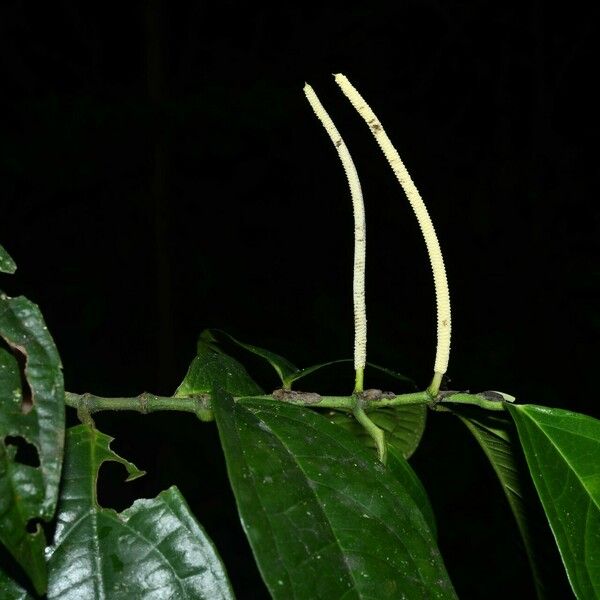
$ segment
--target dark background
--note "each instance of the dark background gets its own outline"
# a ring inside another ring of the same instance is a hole
[[[333,147],[304,99],[303,82],[311,82],[346,140],[361,176],[367,210],[369,359],[404,372],[425,386],[430,380],[435,349],[434,293],[425,247],[409,205],[367,129],[334,84],[331,73],[344,72],[376,111],[405,161],[428,206],[444,250],[453,304],[453,345],[449,372],[451,389],[507,391],[523,402],[565,407],[600,417],[596,392],[598,327],[597,93],[598,9],[530,0],[517,3],[408,1],[313,6],[294,3],[272,7],[237,3],[83,2],[29,3],[8,0],[0,7],[0,241],[20,265],[16,275],[2,278],[2,288],[12,295],[24,294],[39,304],[62,355],[67,390],[105,395],[134,395],[144,390],[170,395],[184,376],[202,328],[219,327],[246,341],[275,350],[301,366],[352,355],[352,208],[344,176]],[[475,444],[452,416],[435,414],[413,463],[432,497],[445,561],[461,598],[499,598],[532,593],[523,547],[495,477]],[[120,467],[103,466],[101,502],[119,509],[177,483],[221,551],[240,599],[265,597],[235,513],[214,424],[200,424],[187,415],[101,414],[97,426],[117,438],[113,447],[149,472],[144,479],[125,485]],[[320,391],[351,392],[354,373],[347,367],[311,384]],[[277,385],[268,372],[251,360],[247,363],[267,390]],[[390,385],[367,372],[367,386]]]

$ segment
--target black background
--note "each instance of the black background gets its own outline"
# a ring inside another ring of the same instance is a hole
[[[367,210],[369,359],[411,375],[423,387],[429,382],[435,349],[434,293],[425,247],[407,201],[367,129],[335,85],[331,73],[344,72],[374,108],[405,161],[430,210],[445,255],[453,304],[454,329],[449,375],[452,389],[502,389],[524,402],[564,407],[600,417],[596,392],[598,327],[597,93],[598,9],[530,0],[518,3],[409,1],[313,6],[295,3],[270,7],[232,2],[183,4],[178,2],[28,3],[9,0],[0,7],[0,241],[19,264],[17,275],[2,278],[2,287],[11,295],[24,294],[39,304],[62,355],[67,390],[105,395],[134,395],[144,390],[170,395],[184,376],[202,328],[219,327],[246,341],[274,350],[302,366],[352,355],[352,208],[344,176],[332,145],[301,93],[305,80],[313,85],[347,142],[361,177]],[[532,593],[523,548],[493,474],[474,442],[451,416],[435,414],[413,463],[432,497],[439,523],[441,550],[461,598],[497,598]],[[103,466],[101,502],[119,509],[177,483],[220,549],[240,599],[265,596],[236,516],[214,425],[197,424],[189,415],[100,415],[95,422],[116,439],[113,447],[149,473],[136,483],[122,484],[122,468]],[[350,392],[354,381],[348,367],[310,384],[320,391]],[[253,360],[246,362],[267,389],[277,386],[270,373]],[[390,386],[367,372],[367,386]]]

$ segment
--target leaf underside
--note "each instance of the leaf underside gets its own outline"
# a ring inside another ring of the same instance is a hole
[[[417,448],[423,435],[426,423],[426,407],[422,405],[408,405],[391,408],[384,408],[367,412],[369,418],[385,432],[387,445],[395,449],[405,458],[409,458]],[[373,439],[369,434],[351,414],[331,411],[327,416],[334,423],[338,425],[353,435],[369,448],[375,449],[376,445]]]
[[[226,459],[229,476],[236,498],[243,526],[252,546],[260,571],[273,597],[277,599],[304,598],[454,598],[455,594],[428,524],[403,484],[351,436],[319,414],[305,408],[255,399],[236,401],[220,389],[213,392],[215,415]]]
[[[423,405],[406,405],[390,408],[383,408],[369,411],[368,415],[375,425],[385,432],[385,437],[388,447],[393,448],[405,458],[409,458],[416,450],[422,438],[426,424],[427,408]],[[342,427],[355,436],[366,446],[376,451],[376,444],[372,437],[354,417],[346,412],[332,412],[328,414],[331,421]],[[414,382],[405,376],[393,370],[370,363],[367,363],[369,367],[384,373],[393,379],[408,384],[416,389]]]
[[[477,406],[464,406],[456,405],[450,409],[464,424],[482,448],[497,476],[515,519],[525,546],[538,598],[558,597],[567,598],[569,594],[569,588],[562,570],[554,568],[560,561],[542,507],[538,498],[525,461],[514,423],[507,413],[485,411]]]

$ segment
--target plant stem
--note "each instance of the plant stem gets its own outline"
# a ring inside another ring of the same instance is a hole
[[[435,398],[438,394],[441,383],[442,382],[443,374],[438,372],[434,372],[434,375],[429,387],[428,390],[431,396]]]
[[[355,384],[354,393],[362,393],[364,386],[364,366],[360,368],[356,368]]]
[[[65,391],[65,405],[75,408],[81,413],[90,415],[94,413],[107,410],[116,411],[135,411],[145,414],[158,411],[174,411],[195,413],[203,421],[209,421],[213,420],[209,394],[200,394],[196,396],[176,397],[169,397],[159,396],[145,392],[135,397],[105,397],[97,396],[87,393],[81,395]]]
[[[134,397],[121,397],[107,398],[87,393],[81,394],[65,392],[65,404],[76,409],[83,416],[106,410],[119,411],[136,411],[144,414],[159,411],[174,411],[195,413],[201,421],[213,421],[210,394],[204,393],[191,396],[173,397],[158,396],[146,392]],[[488,410],[503,410],[504,402],[486,399],[485,395],[456,392],[444,392],[444,397],[436,400],[428,390],[405,394],[395,395],[383,393],[378,390],[368,390],[360,394],[361,406],[364,410],[373,410],[379,408],[412,405],[421,405],[442,406],[448,403],[473,404]],[[279,401],[302,406],[336,409],[354,412],[356,405],[356,395],[346,396],[322,396],[315,393],[284,390],[277,390],[273,394],[254,397],[275,402]],[[245,397],[236,397],[237,402]]]
[[[385,441],[385,432],[376,425],[368,416],[360,405],[357,405],[353,411],[354,416],[356,419],[364,428],[374,441],[378,451],[378,456],[381,463],[386,464],[387,454],[387,447]]]

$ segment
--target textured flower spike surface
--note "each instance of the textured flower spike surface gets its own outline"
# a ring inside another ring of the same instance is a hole
[[[404,191],[412,207],[424,237],[430,261],[433,271],[437,309],[437,346],[434,370],[434,376],[430,389],[433,395],[437,394],[442,377],[447,369],[449,359],[451,332],[451,317],[449,292],[444,263],[438,239],[432,222],[422,198],[399,155],[386,133],[381,123],[375,114],[359,93],[343,74],[337,74],[334,79],[353,106],[368,125]]]
[[[323,125],[331,140],[336,148],[347,178],[352,198],[355,225],[354,232],[355,245],[354,252],[353,293],[355,333],[354,350],[354,366],[356,374],[355,392],[359,393],[363,391],[363,379],[366,360],[367,327],[366,312],[365,289],[366,241],[365,211],[361,187],[357,171],[349,151],[343,139],[311,86],[307,83],[304,88],[305,95],[316,115]]]
[[[437,311],[437,345],[433,379],[429,389],[432,395],[437,395],[442,377],[447,370],[449,360],[451,333],[451,315],[449,291],[441,248],[431,219],[421,196],[397,151],[391,142],[378,118],[359,93],[344,75],[338,73],[334,79],[358,113],[365,120],[384,154],[404,191],[415,214],[424,238],[433,272]],[[364,206],[362,192],[357,172],[347,147],[333,122],[317,97],[312,87],[306,83],[304,90],[307,99],[335,146],[344,168],[348,180],[353,202],[355,224],[354,289],[355,346],[354,362],[356,373],[355,392],[363,392],[363,374],[366,361],[366,333],[365,278],[366,234]]]

